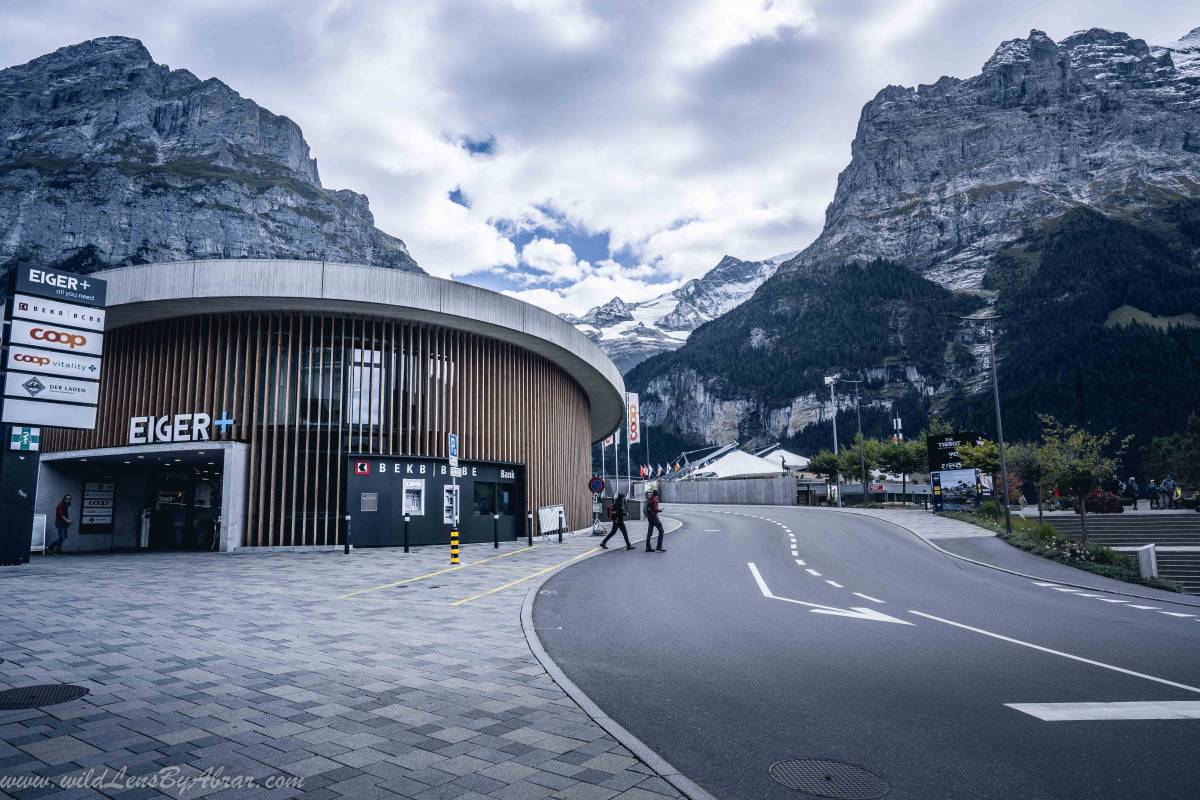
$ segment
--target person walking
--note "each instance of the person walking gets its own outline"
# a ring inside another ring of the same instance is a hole
[[[1149,501],[1149,508],[1152,510],[1160,508],[1160,488],[1155,479],[1151,479],[1146,490]]]
[[[54,523],[57,534],[57,539],[46,548],[46,553],[53,553],[62,554],[62,546],[68,537],[68,530],[72,522],[70,515],[70,508],[72,500],[71,495],[64,495],[55,509]]]
[[[1173,508],[1176,510],[1183,510],[1183,490],[1181,484],[1176,483],[1173,496],[1174,503]]]
[[[1126,497],[1130,499],[1133,512],[1137,511],[1140,494],[1140,490],[1135,477],[1131,476],[1126,485]]]
[[[1171,474],[1168,474],[1167,478],[1162,482],[1161,487],[1163,497],[1165,501],[1165,507],[1169,510],[1175,509],[1175,493],[1176,483]]]
[[[607,549],[607,543],[619,529],[623,537],[628,551],[632,549],[625,523],[627,511],[625,493],[619,493],[613,500],[609,507],[609,516],[613,526],[610,531],[600,544],[601,548]]]
[[[665,552],[663,545],[664,529],[659,517],[661,505],[657,490],[651,490],[647,498],[646,513],[648,523],[646,539],[646,552],[658,551]],[[658,532],[657,548],[652,548],[651,541],[653,533],[656,528]]]

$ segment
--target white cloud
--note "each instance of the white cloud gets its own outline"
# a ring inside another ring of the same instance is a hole
[[[544,238],[534,238],[522,248],[520,256],[521,263],[538,272],[543,273],[552,280],[561,281],[579,279],[587,266],[587,262],[579,263],[573,249],[567,244]]]
[[[1053,4],[1024,0],[984,5],[968,0],[461,0],[398,3],[387,0],[313,0],[300,14],[290,0],[193,0],[155,6],[151,14],[141,1],[51,0],[6,6],[0,15],[0,64],[17,64],[64,45],[101,35],[122,34],[141,38],[158,61],[223,80],[244,95],[299,122],[319,161],[324,184],[366,193],[379,227],[404,239],[421,265],[438,276],[511,274],[522,295],[578,312],[615,295],[642,300],[708,270],[725,254],[757,259],[802,247],[817,235],[839,171],[846,165],[860,107],[886,84],[931,83],[943,74],[973,75],[998,43],[1039,27],[1057,39],[1079,28],[1103,24],[1158,43],[1174,39],[1197,24],[1194,0],[1161,0],[1152,14],[1120,0],[1075,0]],[[574,229],[608,233],[613,250],[638,265],[624,268],[572,249],[562,218]],[[461,144],[466,140],[496,142],[491,154],[470,154]],[[536,238],[519,253],[509,236],[541,228]],[[456,187],[469,199],[469,209],[448,200]]]

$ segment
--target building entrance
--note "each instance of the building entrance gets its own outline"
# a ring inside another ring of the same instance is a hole
[[[41,461],[36,513],[51,513],[63,495],[72,495],[72,522],[63,552],[128,551],[212,551],[234,549],[240,545],[241,510],[231,478],[237,478],[238,465],[244,462],[234,444],[205,447],[166,445],[159,447],[116,448],[47,455]],[[232,462],[234,474],[228,472]]]
[[[219,550],[221,510],[221,464],[173,464],[150,470],[147,482],[147,493],[144,503],[140,547],[152,550]]]

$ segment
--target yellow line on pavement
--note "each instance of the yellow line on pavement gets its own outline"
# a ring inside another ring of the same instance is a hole
[[[485,563],[529,551],[531,547],[526,546],[510,552],[472,562],[468,564],[462,564],[444,569],[384,584],[366,588],[338,596],[339,600],[351,599],[360,595],[385,589],[392,588],[460,570],[466,567]]]
[[[458,606],[507,589],[539,576],[596,552],[601,548],[595,547],[566,560],[540,570],[502,585],[471,596],[454,601],[451,605]]]

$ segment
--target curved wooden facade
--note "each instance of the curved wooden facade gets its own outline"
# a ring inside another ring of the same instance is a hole
[[[573,379],[548,359],[511,344],[474,333],[419,322],[292,312],[235,313],[190,316],[119,328],[106,335],[98,424],[95,431],[53,430],[43,441],[43,450],[53,452],[127,446],[131,416],[227,412],[235,421],[223,434],[214,428],[213,440],[243,442],[250,445],[244,546],[330,545],[340,543],[347,455],[447,457],[447,432],[460,434],[460,458],[525,464],[526,509],[563,502],[571,528],[584,527],[592,517],[586,483],[590,473],[590,410],[587,395]]]

